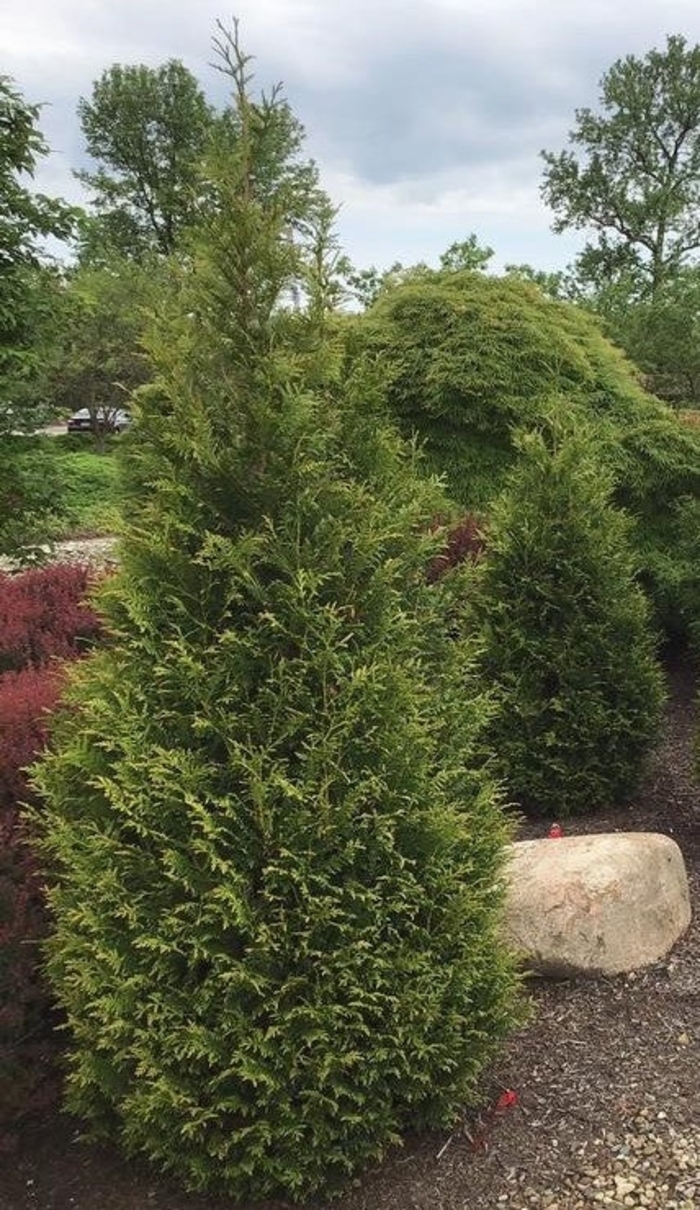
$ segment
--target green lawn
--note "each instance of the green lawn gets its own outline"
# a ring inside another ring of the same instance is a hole
[[[88,448],[72,450],[60,446],[57,440],[53,438],[54,450],[46,451],[60,487],[60,512],[57,520],[60,537],[79,536],[96,536],[112,532],[118,497],[118,470],[115,457],[112,452],[98,453]]]
[[[110,441],[104,453],[96,451],[90,438],[37,435],[17,439],[16,453],[26,478],[33,482],[51,517],[50,529],[52,538],[85,537],[105,535],[114,531],[115,514],[118,502],[118,467],[114,453],[115,443]]]

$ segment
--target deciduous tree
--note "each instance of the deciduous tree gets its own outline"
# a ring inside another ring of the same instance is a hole
[[[75,212],[59,200],[34,193],[25,182],[32,177],[37,161],[49,151],[38,126],[40,107],[26,102],[7,77],[0,77],[0,434],[34,427],[41,414],[32,401],[28,385],[37,366],[38,350],[38,332],[45,310],[46,296],[51,294],[51,280],[41,248],[42,237],[66,238],[70,233]]]
[[[171,253],[194,216],[199,190],[199,165],[208,143],[214,122],[214,113],[192,73],[176,59],[157,67],[113,64],[93,85],[91,97],[80,100],[78,111],[88,153],[97,163],[97,170],[82,169],[76,174],[92,193],[92,202],[100,223],[86,229],[85,240],[88,250],[105,244],[113,250],[138,258],[154,250],[165,255]]]
[[[681,35],[669,36],[664,50],[652,50],[642,58],[631,55],[614,63],[602,78],[599,112],[586,107],[576,110],[576,124],[569,137],[572,148],[558,153],[542,152],[546,166],[542,194],[555,213],[554,230],[561,231],[571,228],[594,232],[594,240],[587,246],[584,263],[590,273],[603,272],[608,278],[622,271],[637,271],[647,292],[653,294],[682,266],[695,259],[700,245],[700,46],[689,46]]]
[[[50,340],[47,344],[44,372],[44,390],[56,412],[64,413],[85,407],[90,413],[97,442],[100,446],[121,410],[129,407],[131,393],[149,378],[148,360],[142,342],[142,336],[164,276],[153,262],[144,267],[125,258],[114,259],[100,267],[82,266],[70,274],[56,302]]]
[[[0,553],[19,557],[36,551],[45,534],[53,504],[53,492],[28,454],[20,433],[31,431],[49,416],[37,388],[43,335],[58,289],[57,277],[42,255],[42,239],[47,236],[68,237],[75,213],[62,202],[33,192],[27,185],[37,162],[48,150],[38,126],[40,106],[27,103],[9,79],[0,76],[0,459],[3,469],[0,487]]]

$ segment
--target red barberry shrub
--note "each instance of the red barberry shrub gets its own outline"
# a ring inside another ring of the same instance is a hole
[[[64,679],[65,662],[85,653],[99,636],[101,620],[85,599],[90,587],[90,570],[85,566],[56,565],[12,575],[0,575],[0,1149],[6,1132],[18,1118],[54,1099],[57,1089],[52,1006],[38,961],[47,923],[43,887],[19,805],[31,798],[26,770],[46,743],[50,712],[58,702]]]
[[[56,705],[63,678],[60,665],[36,668],[30,667],[0,676],[0,812],[12,808],[27,795],[27,785],[24,770],[43,747],[46,739],[49,711]]]
[[[427,581],[433,584],[450,570],[468,560],[475,561],[483,554],[486,544],[482,525],[474,514],[469,513],[448,531],[444,549],[430,561],[427,571]]]
[[[64,677],[60,664],[36,668],[30,667],[0,676],[0,1132],[20,1115],[43,1105],[56,1094],[56,1073],[50,1059],[57,1046],[51,1036],[51,1008],[39,967],[38,950],[47,928],[42,886],[34,857],[26,837],[18,803],[30,797],[25,769],[45,744],[50,710],[57,702]]]
[[[0,1150],[13,1123],[24,1114],[39,1109],[55,1100],[59,1088],[55,1061],[58,1045],[53,1033],[54,1013],[40,968],[39,948],[46,933],[47,921],[42,883],[32,851],[27,843],[18,810],[5,808],[0,811]]]
[[[89,648],[99,635],[100,619],[86,599],[90,586],[91,573],[89,568],[79,565],[57,564],[15,575],[0,574],[0,673],[32,666],[36,667],[54,658],[72,658]]]

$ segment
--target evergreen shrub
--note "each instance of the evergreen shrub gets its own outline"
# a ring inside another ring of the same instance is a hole
[[[625,516],[610,503],[611,484],[602,473],[589,437],[574,426],[555,423],[520,437],[521,457],[505,491],[494,506],[489,531],[489,552],[480,569],[471,602],[483,643],[481,665],[484,678],[495,687],[500,705],[488,728],[486,747],[511,799],[526,812],[563,817],[625,802],[637,785],[645,755],[657,728],[662,697],[662,678],[656,659],[646,600],[635,579],[635,563],[629,544],[629,526]]]
[[[141,392],[129,451],[122,564],[103,597],[113,644],[80,666],[50,754],[37,772],[56,931],[50,950],[50,977],[72,1028],[68,1104],[98,1132],[110,1133],[190,1186],[245,1197],[303,1197],[331,1189],[414,1126],[452,1124],[515,1017],[513,965],[499,943],[500,871],[506,825],[490,784],[474,767],[476,739],[490,708],[469,677],[470,649],[446,638],[446,600],[460,573],[430,587],[424,572],[437,540],[420,536],[444,502],[413,470],[413,456],[379,419],[371,390],[353,396],[330,384],[321,398],[308,392],[280,338],[280,303],[303,273],[304,243],[289,241],[285,214],[293,173],[274,188],[264,169],[279,126],[278,96],[252,103],[235,41],[224,44],[236,88],[236,141],[216,151],[209,163],[206,196],[215,198],[171,308],[151,343],[157,379]]]

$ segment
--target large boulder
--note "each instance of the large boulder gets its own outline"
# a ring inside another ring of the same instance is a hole
[[[687,929],[691,916],[687,877],[679,846],[666,835],[647,833],[618,833],[529,841],[512,844],[507,866],[506,931],[510,944],[521,954],[525,968],[535,974],[557,977],[625,973],[661,960]]]

